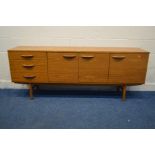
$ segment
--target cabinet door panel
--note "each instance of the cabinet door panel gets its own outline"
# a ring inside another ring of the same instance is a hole
[[[109,59],[109,54],[103,54],[87,53],[82,53],[84,54],[80,54],[79,59],[79,81],[82,82],[95,83],[106,82],[108,78]]]
[[[137,83],[143,83],[145,82],[145,78],[147,66],[148,58],[148,54],[143,54],[139,53],[141,54],[111,54],[110,57],[110,63],[109,78],[109,82],[116,83],[130,83],[128,84]]]
[[[75,53],[48,53],[48,68],[49,82],[67,83],[77,83],[78,81],[78,55]]]

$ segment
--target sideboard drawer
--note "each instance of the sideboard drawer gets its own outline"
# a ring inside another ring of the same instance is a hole
[[[14,82],[16,82],[21,83],[19,82],[24,83],[47,83],[48,81],[46,72],[42,72],[36,73],[32,72],[28,73],[21,72],[23,73],[12,73],[11,75],[12,77],[12,81]]]
[[[127,54],[124,53],[120,54],[111,54],[110,57],[110,64],[109,77],[109,81],[113,83],[130,83],[128,84],[137,83],[144,83],[145,81],[146,72],[147,68],[148,58],[148,54],[141,54],[143,53],[137,54]]]
[[[39,59],[46,59],[46,52],[33,52],[29,51],[25,52],[26,51],[21,52],[23,51],[19,52],[21,51],[15,52],[11,51],[13,52],[9,52],[9,59],[12,60],[10,59],[18,60],[18,59],[22,60],[26,60]]]
[[[36,72],[40,72],[47,71],[47,61],[43,59],[38,60],[34,59],[36,60],[29,60],[31,61],[23,60],[10,60],[10,69],[13,71],[20,72],[31,71]]]
[[[78,55],[75,53],[50,53],[49,51],[48,56],[48,70],[49,82],[67,83],[77,83],[78,81]]]
[[[104,54],[88,53],[81,53],[79,57],[79,81],[82,82],[97,83],[102,82],[106,82],[108,79],[109,60],[109,54]]]

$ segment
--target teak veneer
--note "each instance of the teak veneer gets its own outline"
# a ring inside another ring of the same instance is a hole
[[[20,83],[29,84],[29,90],[31,99],[33,96],[33,85],[42,84],[44,83],[49,84],[73,84],[108,85],[112,85],[121,86],[122,90],[122,99],[125,100],[126,96],[126,85],[137,85],[144,84],[147,70],[148,59],[149,57],[149,52],[139,48],[103,47],[62,47],[40,46],[19,46],[8,50],[8,54],[9,58],[11,74],[12,81],[16,83]]]

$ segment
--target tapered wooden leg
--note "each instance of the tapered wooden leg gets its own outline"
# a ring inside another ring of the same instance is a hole
[[[126,99],[126,87],[125,83],[122,87],[122,100],[125,101]]]
[[[33,99],[33,85],[31,84],[29,84],[29,93],[30,99]]]

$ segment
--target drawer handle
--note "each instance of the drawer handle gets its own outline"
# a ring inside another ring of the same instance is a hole
[[[29,79],[33,79],[37,76],[24,76],[24,78]]]
[[[77,56],[75,55],[63,55],[64,58],[75,58]]]
[[[112,56],[112,58],[117,59],[125,59],[127,57],[123,56]]]
[[[90,59],[95,57],[93,56],[89,55],[91,56],[80,56],[85,59]]]
[[[35,56],[31,55],[21,55],[21,57],[26,58],[33,58]]]
[[[32,65],[27,65],[23,64],[23,67],[26,68],[30,68],[34,67],[33,63]]]

